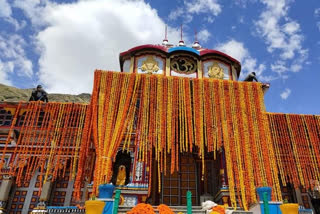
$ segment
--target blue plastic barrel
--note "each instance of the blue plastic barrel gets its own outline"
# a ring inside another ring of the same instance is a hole
[[[265,192],[267,193],[267,197],[268,201],[271,201],[271,192],[272,188],[270,187],[259,187],[258,186],[257,191],[259,198],[260,201],[263,201],[263,193]]]
[[[112,198],[115,187],[114,185],[110,184],[101,184],[103,185],[99,185],[99,198]]]

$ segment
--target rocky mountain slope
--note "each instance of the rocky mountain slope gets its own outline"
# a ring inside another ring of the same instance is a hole
[[[30,97],[31,93],[33,89],[20,89],[2,84],[0,84],[0,102],[11,102],[28,101]],[[48,94],[48,96],[49,102],[64,102],[85,103],[89,103],[91,98],[91,95],[87,93],[83,93],[78,95],[60,94]]]

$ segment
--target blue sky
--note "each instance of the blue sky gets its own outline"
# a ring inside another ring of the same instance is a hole
[[[183,24],[184,39],[188,45],[194,41],[194,31],[198,31],[198,39],[203,47],[220,50],[241,61],[243,75],[240,80],[249,72],[256,71],[261,82],[268,82],[272,85],[265,96],[267,112],[275,112],[309,114],[320,114],[320,4],[319,0],[298,1],[290,0],[171,0],[78,0],[59,1],[49,0],[0,0],[0,83],[6,84],[22,88],[30,88],[42,83],[49,92],[77,94],[84,92],[91,92],[94,69],[119,70],[118,54],[137,45],[161,43],[164,36],[164,27],[167,23],[169,33],[168,38],[170,43],[177,44],[179,39],[179,27]]]

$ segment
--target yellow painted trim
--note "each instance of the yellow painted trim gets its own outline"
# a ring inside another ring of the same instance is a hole
[[[170,73],[170,58],[167,58],[166,61],[166,73],[165,71],[166,75],[167,76],[171,76]]]
[[[199,61],[198,59],[197,64],[198,70],[197,68],[198,74],[198,79],[202,79],[203,78],[202,63],[200,59]]]
[[[12,112],[11,113],[11,115],[15,115],[16,109],[17,108],[11,107],[4,107],[4,110]]]
[[[130,60],[130,72],[128,73],[133,73],[134,69],[134,56],[132,56]]]
[[[26,109],[21,109],[19,112],[19,116],[23,115],[23,114],[29,110]]]

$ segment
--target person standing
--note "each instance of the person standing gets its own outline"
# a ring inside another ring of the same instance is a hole
[[[32,91],[31,97],[30,97],[29,101],[41,101],[48,102],[47,92],[44,90],[43,89],[41,85],[38,85],[36,89]]]
[[[258,81],[258,79],[256,77],[256,73],[254,72],[249,73],[251,74],[247,74],[249,75],[243,80],[249,82],[253,82],[254,79],[257,83]]]

